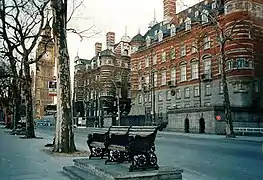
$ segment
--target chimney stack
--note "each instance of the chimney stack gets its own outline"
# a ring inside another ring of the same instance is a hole
[[[95,55],[99,55],[97,54],[100,53],[102,49],[102,43],[96,42],[95,45]]]
[[[172,20],[173,16],[174,18],[176,14],[176,1],[178,0],[163,0],[163,20],[167,22],[168,20],[168,22]]]
[[[113,32],[108,32],[106,35],[106,45],[108,49],[112,49],[115,44],[115,33]]]

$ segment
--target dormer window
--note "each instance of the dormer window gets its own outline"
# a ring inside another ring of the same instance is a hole
[[[192,9],[188,9],[188,10],[189,15],[192,11]]]
[[[160,30],[159,29],[158,36],[158,40],[159,42],[163,40],[163,32]]]
[[[199,11],[197,11],[199,10],[195,11],[195,17],[196,19],[199,15]]]
[[[183,18],[180,18],[179,23],[182,24],[183,22]]]
[[[208,10],[203,10],[202,12],[202,16],[201,21],[202,19],[202,24],[208,23],[209,19],[209,17],[208,19],[209,14]]]
[[[217,4],[216,1],[212,3],[212,9],[216,9],[217,8]]]
[[[170,32],[171,36],[174,36],[176,33],[176,28],[174,24],[172,24],[171,27]]]
[[[149,46],[150,46],[151,40],[150,36],[147,36],[146,39],[146,45]]]
[[[185,29],[186,31],[191,29],[191,18],[187,17],[185,21]]]

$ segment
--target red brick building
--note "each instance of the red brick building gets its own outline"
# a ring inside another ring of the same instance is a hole
[[[224,126],[223,91],[221,79],[222,73],[222,69],[226,72],[234,126],[246,126],[257,127],[263,125],[262,113],[263,103],[262,92],[263,80],[262,63],[263,55],[263,1],[259,0],[205,0],[176,14],[176,0],[164,0],[164,18],[162,22],[158,23],[155,21],[150,23],[149,29],[144,35],[138,34],[131,41],[132,50],[131,61],[132,92],[133,104],[131,114],[145,114],[148,116],[155,115],[154,121],[164,120],[169,121],[169,128],[182,131],[188,125],[190,132],[198,132],[223,133]],[[222,63],[220,54],[223,49],[227,61]],[[219,40],[228,40],[222,48]],[[218,115],[222,116],[221,121],[216,121],[214,117]]]

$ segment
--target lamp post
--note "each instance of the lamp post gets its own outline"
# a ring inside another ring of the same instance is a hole
[[[120,103],[119,90],[116,84],[116,82],[115,82],[111,79],[112,82],[115,87],[115,91],[117,103],[116,102],[117,108],[117,126],[120,126],[120,117],[121,119],[120,112]]]
[[[154,77],[156,72],[157,71],[153,70],[151,72],[151,82],[152,80],[151,85],[152,83],[151,87],[152,85],[152,113],[151,111],[152,117],[152,124],[153,126],[156,122],[156,118],[155,107],[155,81],[154,83],[155,78]]]

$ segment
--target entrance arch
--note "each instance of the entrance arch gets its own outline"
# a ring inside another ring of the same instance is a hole
[[[205,122],[204,118],[200,118],[199,121],[199,133],[205,133]]]
[[[190,123],[188,118],[186,118],[184,122],[184,132],[186,133],[190,133],[189,129],[190,127]]]

